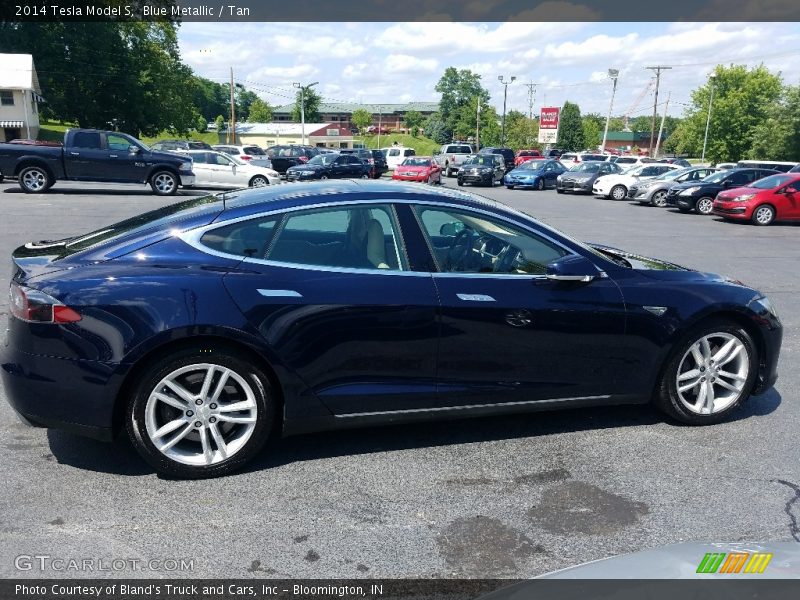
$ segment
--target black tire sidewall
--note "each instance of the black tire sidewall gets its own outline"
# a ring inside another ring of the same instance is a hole
[[[252,178],[250,182],[250,187],[265,187],[270,184],[267,178],[263,176],[257,175]],[[257,186],[255,185],[256,181],[263,181],[265,185],[261,186]]]
[[[153,173],[150,179],[150,183],[153,193],[159,196],[167,196],[174,195],[177,191],[179,184],[179,180],[177,176],[170,171],[166,170],[160,170]],[[161,175],[166,175],[170,176],[173,180],[174,184],[170,192],[162,192],[158,190],[155,184],[155,179]]]
[[[174,478],[189,479],[199,479],[224,475],[239,468],[255,456],[265,444],[274,425],[276,409],[272,387],[267,376],[250,361],[236,353],[229,351],[214,351],[201,353],[196,349],[185,349],[156,361],[143,373],[135,390],[128,403],[126,414],[126,427],[131,442],[142,457],[161,475]],[[180,367],[200,363],[212,363],[231,368],[251,385],[258,405],[256,427],[244,447],[233,456],[219,463],[209,466],[196,467],[172,461],[155,448],[147,433],[144,416],[145,409],[150,392],[167,375]]]
[[[757,346],[749,333],[739,325],[729,320],[713,319],[699,325],[683,337],[674,347],[668,359],[660,380],[656,397],[656,404],[671,417],[681,422],[694,425],[715,424],[723,421],[744,402],[747,400],[755,384],[758,373],[759,358]],[[694,413],[685,408],[678,397],[676,377],[680,362],[691,345],[703,336],[716,332],[722,332],[734,335],[743,342],[747,350],[750,362],[748,376],[744,386],[745,393],[733,404],[724,410],[710,415],[703,415]]]
[[[45,192],[52,186],[52,178],[46,169],[38,166],[30,166],[24,168],[19,172],[18,179],[20,188],[26,193],[32,194]],[[23,177],[25,173],[32,170],[40,171],[44,175],[45,179],[44,187],[40,190],[32,190],[26,187],[23,182]]]
[[[627,191],[624,186],[620,185],[616,185],[612,187],[612,188],[609,192],[609,196],[614,200],[624,200],[627,193]],[[618,198],[617,199],[614,195],[614,191],[618,189],[622,189],[624,193],[623,193],[622,197]]]

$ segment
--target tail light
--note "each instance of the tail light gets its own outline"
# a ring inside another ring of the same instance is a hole
[[[248,161],[253,159],[253,157],[249,155],[243,155],[245,154],[239,156],[239,158],[243,160]]]
[[[309,158],[307,156],[303,155],[302,155],[298,157],[298,158],[301,163],[305,163],[308,162]]]
[[[13,316],[25,322],[46,323],[70,323],[80,321],[81,317],[75,310],[64,305],[54,298],[40,291],[15,284],[11,284],[9,293],[10,299],[10,311]]]
[[[450,160],[452,161],[456,161],[456,157],[455,155],[451,155]]]
[[[374,165],[375,163],[375,162],[374,158],[369,158],[368,161],[370,165]]]

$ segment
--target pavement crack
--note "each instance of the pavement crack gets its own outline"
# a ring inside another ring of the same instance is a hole
[[[775,482],[788,487],[794,491],[794,496],[789,499],[785,504],[784,511],[790,519],[789,530],[794,540],[800,542],[800,526],[798,523],[798,516],[792,512],[794,507],[800,500],[800,486],[784,480],[774,480]]]

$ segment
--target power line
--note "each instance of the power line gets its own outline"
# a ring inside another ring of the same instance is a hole
[[[673,68],[669,66],[647,66],[646,69],[655,71],[656,75],[656,79],[654,99],[653,114],[648,156],[653,156],[653,139],[655,135],[655,127],[657,115],[657,105],[661,71],[671,69]]]

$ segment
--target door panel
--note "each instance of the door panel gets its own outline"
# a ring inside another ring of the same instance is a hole
[[[106,143],[108,150],[108,158],[110,170],[110,177],[116,180],[121,181],[136,182],[144,180],[146,172],[144,162],[140,153],[134,153],[130,151],[131,141],[121,135],[108,133],[106,136]]]

